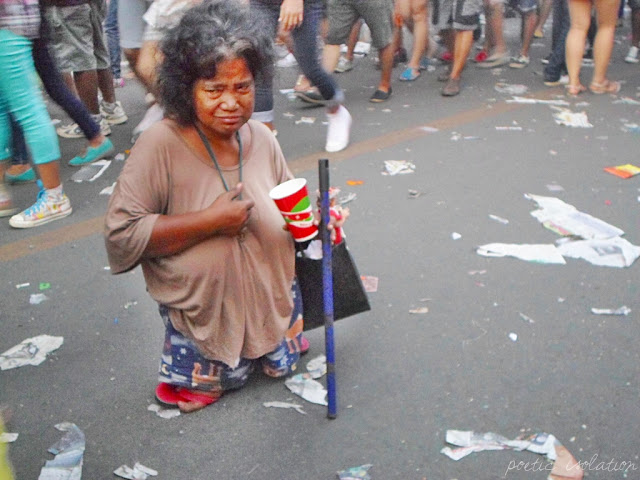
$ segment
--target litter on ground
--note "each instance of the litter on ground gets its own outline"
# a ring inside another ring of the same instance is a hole
[[[367,464],[356,467],[353,467],[348,469],[336,472],[340,480],[370,480],[371,476],[368,474],[368,470],[372,467],[372,464]]]
[[[515,96],[511,99],[506,101],[506,103],[531,104],[543,104],[561,106],[570,106],[569,102],[560,99],[554,100],[541,99],[531,98],[525,97]]]
[[[178,408],[163,408],[156,404],[150,404],[147,408],[147,410],[156,413],[156,415],[162,418],[167,419],[176,418],[174,417],[180,416],[181,412]]]
[[[616,309],[596,308],[591,308],[591,312],[596,315],[608,315],[623,316],[627,316],[631,311],[631,309],[625,305],[624,305]]]
[[[593,126],[588,120],[586,112],[574,112],[568,109],[564,108],[557,107],[551,106],[559,111],[553,114],[554,119],[557,124],[577,128],[592,128]]]
[[[326,399],[327,391],[322,384],[312,378],[310,374],[297,374],[285,380],[285,385],[290,391],[308,401],[317,404],[326,406],[328,405]]]
[[[477,253],[482,256],[491,257],[501,257],[510,256],[526,261],[544,264],[566,264],[566,262],[554,244],[514,244],[492,243],[477,247]]]
[[[477,433],[470,431],[446,430],[446,442],[459,448],[444,447],[440,452],[453,460],[457,461],[475,452],[494,450],[505,450],[528,451],[542,455],[554,463],[549,476],[548,480],[579,480],[583,478],[584,472],[581,466],[570,453],[553,435],[545,433],[536,433],[528,436],[524,436],[511,440],[493,432],[483,433]],[[505,472],[505,476],[512,470],[516,470],[519,464],[512,460]]]
[[[631,164],[627,164],[623,165],[609,167],[605,167],[604,171],[622,178],[627,179],[632,177],[640,173],[640,167],[635,166]]]
[[[307,370],[312,378],[316,379],[320,378],[326,374],[327,370],[326,359],[326,355],[320,355],[309,361],[306,365]]]
[[[100,191],[99,195],[112,195],[117,182],[115,182],[110,186],[106,187]]]
[[[418,307],[420,308],[410,309],[409,312],[411,314],[425,314],[429,312],[429,311],[428,307]]]
[[[16,441],[19,435],[18,433],[13,433],[4,432],[0,433],[0,443],[12,443]]]
[[[39,293],[35,293],[37,294],[31,294],[29,299],[29,303],[32,305],[37,305],[49,299],[48,298],[45,294]]]
[[[303,409],[301,405],[292,403],[277,401],[273,401],[269,402],[263,402],[264,407],[278,408],[287,409],[291,409],[295,410],[299,413],[306,415],[306,413]]]
[[[509,220],[506,219],[498,216],[497,215],[489,214],[489,218],[500,223],[505,225],[508,224],[509,224]]]
[[[518,84],[509,84],[500,82],[495,84],[494,89],[499,93],[506,94],[514,96],[523,95],[528,91],[528,87],[526,85]]]
[[[45,465],[41,470],[38,480],[80,480],[82,475],[83,457],[85,449],[85,438],[84,434],[75,424],[68,422],[64,422],[54,426],[61,431],[66,432],[62,438],[48,449],[49,452],[55,455],[54,459],[46,461]]]
[[[365,292],[370,293],[377,292],[379,280],[378,277],[370,276],[361,276],[361,278],[365,291]]]
[[[388,160],[384,162],[384,169],[382,173],[384,175],[388,175],[409,174],[414,172],[416,168],[414,164],[408,161],[402,160]]]
[[[139,463],[137,461],[133,468],[129,467],[126,465],[122,465],[116,469],[113,473],[117,476],[127,479],[132,480],[146,480],[150,476],[157,476],[158,472],[157,471]]]
[[[87,165],[86,165],[72,175],[71,180],[78,183],[85,182],[92,182],[101,176],[111,164],[111,160],[100,160]]]
[[[39,335],[39,336],[28,338],[24,340],[19,344],[6,351],[0,355],[0,370],[6,370],[27,365],[40,365],[46,358],[47,354],[59,348],[63,344],[64,338],[46,335]]]

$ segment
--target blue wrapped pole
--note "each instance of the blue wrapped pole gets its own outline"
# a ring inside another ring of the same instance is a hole
[[[334,327],[333,283],[332,268],[332,243],[330,233],[326,227],[330,221],[329,188],[329,159],[319,159],[319,188],[321,200],[321,235],[323,256],[322,260],[323,284],[323,299],[325,330],[325,343],[327,370],[328,409],[327,414],[328,418],[333,419],[337,418],[337,389],[335,373]]]

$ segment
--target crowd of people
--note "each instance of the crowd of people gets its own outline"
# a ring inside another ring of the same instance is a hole
[[[271,37],[285,43],[291,60],[302,71],[294,90],[302,101],[326,106],[327,124],[325,151],[339,152],[348,146],[352,121],[337,74],[353,69],[353,51],[365,23],[371,45],[375,49],[381,77],[369,101],[378,103],[388,101],[392,95],[393,68],[399,63],[406,64],[396,80],[411,83],[432,65],[444,64],[437,78],[444,83],[440,93],[447,98],[461,93],[463,73],[470,57],[481,70],[498,67],[525,68],[530,64],[529,50],[533,39],[551,33],[551,53],[543,59],[545,86],[565,85],[568,96],[576,96],[588,89],[595,94],[619,92],[620,83],[606,77],[617,28],[625,0],[542,0],[433,0],[241,0]],[[187,11],[203,0],[8,0],[0,4],[0,182],[0,216],[12,216],[8,222],[15,228],[31,228],[70,215],[72,208],[60,182],[59,167],[60,154],[57,136],[64,138],[86,138],[86,148],[68,163],[78,167],[111,155],[115,148],[110,140],[111,126],[128,121],[122,104],[116,98],[116,88],[124,85],[120,62],[125,59],[137,79],[146,89],[147,110],[141,122],[132,129],[133,143],[143,131],[164,117],[164,107],[157,94],[157,70],[162,61],[161,41]],[[255,107],[252,116],[278,134],[274,123],[273,72],[256,79]],[[6,184],[37,180],[40,188],[36,203],[18,214]],[[631,11],[631,42],[625,62],[640,62],[640,0],[627,0]],[[39,76],[47,95],[67,112],[73,123],[53,129],[35,75]],[[520,43],[511,53],[504,40],[503,26],[506,11],[521,15]],[[593,75],[587,88],[579,78],[584,61],[593,61]],[[411,32],[412,44],[409,53],[404,47],[403,33]],[[482,48],[472,56],[472,46],[482,36]],[[545,24],[552,10],[551,29]],[[341,54],[344,43],[348,50]]]

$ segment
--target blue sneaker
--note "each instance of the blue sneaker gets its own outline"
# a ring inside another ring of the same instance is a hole
[[[99,160],[112,153],[114,149],[112,142],[106,137],[102,144],[97,147],[93,147],[89,146],[83,156],[77,156],[73,158],[69,161],[69,165],[74,166],[78,166],[93,162]]]

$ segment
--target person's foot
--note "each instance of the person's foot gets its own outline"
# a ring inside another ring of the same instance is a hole
[[[65,217],[71,214],[72,210],[69,199],[61,190],[57,194],[50,190],[45,190],[39,181],[41,190],[38,195],[37,201],[30,207],[22,212],[11,217],[9,222],[12,227],[17,228],[30,228],[45,224]]]
[[[487,69],[500,67],[510,62],[509,52],[504,52],[502,53],[494,53],[488,57],[485,61],[477,64],[477,68]]]
[[[460,84],[460,79],[449,78],[446,84],[441,91],[441,95],[447,97],[455,96],[459,94],[461,89]]]
[[[349,71],[353,69],[353,61],[344,56],[340,56],[336,67],[333,72],[340,73],[344,73]]]
[[[563,85],[568,85],[569,81],[569,79],[568,75],[561,75],[557,77],[549,77],[545,75],[544,80],[544,85],[551,87],[553,87]]]
[[[547,65],[549,64],[549,59],[550,61],[551,54],[548,55],[544,57],[540,60],[542,64]]]
[[[36,180],[36,175],[34,169],[30,165],[26,164],[18,164],[11,166],[5,171],[4,178],[7,183],[13,184],[33,182]]]
[[[114,151],[114,147],[111,141],[106,137],[101,144],[95,147],[88,146],[84,153],[73,158],[69,161],[69,165],[74,166],[79,166],[99,160],[106,157]]]
[[[349,142],[350,134],[350,130],[352,122],[352,117],[348,111],[344,106],[340,105],[338,109],[335,113],[327,113],[328,122],[328,126],[325,150],[328,152],[337,152],[346,148]]]
[[[475,56],[473,60],[477,63],[481,63],[485,61],[489,58],[489,55],[486,50],[482,49]]]
[[[544,37],[544,33],[543,29],[539,28],[541,29],[536,29],[534,32],[534,38],[542,38]]]
[[[399,77],[400,82],[401,81],[413,81],[417,79],[420,75],[420,73],[419,69],[414,68],[410,67],[407,67],[402,73]]]
[[[625,58],[625,62],[630,63],[636,64],[636,63],[640,62],[639,55],[639,48],[636,46],[631,46]]]
[[[276,66],[282,68],[286,68],[296,66],[298,63],[295,57],[292,53],[288,53],[287,55],[280,59],[276,62]]]
[[[592,82],[589,87],[590,91],[594,94],[603,94],[607,93],[611,94],[615,94],[619,92],[621,88],[620,82],[605,79],[602,83]]]
[[[294,90],[294,95],[301,100],[307,103],[318,105],[322,105],[326,103],[325,99],[322,96],[316,86],[311,88],[304,90]]]
[[[100,112],[105,120],[111,125],[115,125],[125,123],[128,119],[120,101],[117,101],[111,104],[104,101],[100,102]]]
[[[55,128],[58,135],[63,138],[85,138],[84,132],[82,131],[77,123],[73,123]],[[105,136],[109,136],[111,133],[111,129],[109,123],[102,117],[99,122],[100,129],[100,133]]]
[[[587,90],[586,89],[582,84],[576,85],[566,84],[568,85],[565,85],[566,92],[569,97],[576,97],[581,93]]]
[[[380,90],[382,89],[377,89],[372,96],[371,96],[369,101],[373,103],[379,103],[387,101],[391,96],[392,92],[392,90],[390,86],[388,90],[389,91]]]
[[[451,67],[449,66],[442,71],[438,74],[437,79],[438,82],[448,82],[451,71]]]
[[[510,69],[511,68],[520,69],[524,68],[529,65],[530,61],[530,59],[528,56],[520,55],[517,57],[513,58],[509,64]]]
[[[446,63],[451,63],[453,60],[453,55],[451,52],[447,51],[446,51],[442,53],[439,58],[441,62]]]
[[[14,206],[11,194],[4,184],[0,184],[0,217],[5,217],[14,214],[18,209]]]
[[[156,388],[155,393],[156,401],[163,406],[172,407],[178,407],[183,413],[190,413],[201,409],[218,401],[222,395],[220,392],[208,392],[196,390],[192,390],[182,387],[180,387],[166,383],[160,383]]]
[[[117,88],[121,88],[125,86],[125,82],[124,78],[117,77],[119,78],[114,78],[114,87]]]

